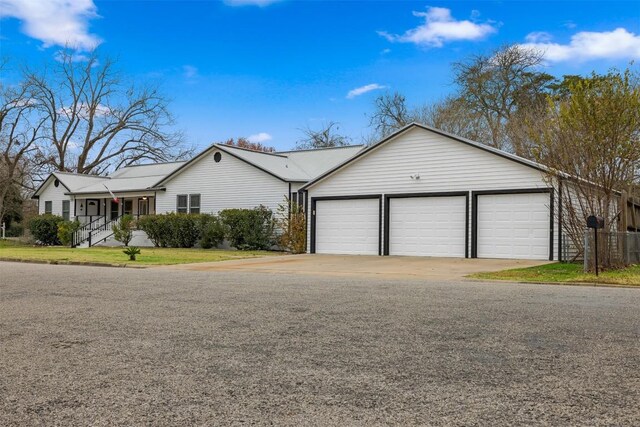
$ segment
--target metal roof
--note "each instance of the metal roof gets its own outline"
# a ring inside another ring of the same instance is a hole
[[[156,186],[162,185],[176,175],[182,172],[207,154],[216,149],[229,154],[285,182],[306,182],[321,173],[344,161],[363,149],[363,145],[358,145],[307,150],[268,153],[240,148],[224,144],[213,144],[195,157],[158,182]]]

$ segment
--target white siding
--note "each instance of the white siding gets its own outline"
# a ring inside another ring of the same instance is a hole
[[[71,196],[63,194],[68,191],[61,182],[57,188],[54,184],[55,178],[51,177],[41,191],[38,201],[38,214],[45,214],[45,201],[52,201],[52,214],[62,216],[62,200],[70,200],[70,219],[75,215],[74,210],[74,202]]]
[[[214,160],[214,155],[217,150],[213,150],[165,183],[166,191],[158,191],[156,209],[158,214],[176,211],[177,194],[201,194],[201,213],[216,213],[221,210],[232,208],[253,208],[262,204],[275,212],[279,204],[284,201],[284,197],[288,195],[289,187],[288,183],[278,179],[255,167],[224,152],[221,152],[222,158],[217,164]]]
[[[358,195],[367,194],[420,193],[493,190],[536,188],[548,188],[541,171],[514,161],[421,128],[414,128],[372,151],[308,189],[309,197]],[[557,227],[555,227],[554,239],[557,239]],[[421,179],[412,179],[417,174]],[[469,226],[470,234],[473,229]]]

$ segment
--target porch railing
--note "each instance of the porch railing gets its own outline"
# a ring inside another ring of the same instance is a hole
[[[97,218],[81,227],[73,234],[72,239],[71,246],[76,247],[88,241],[88,246],[90,247],[105,240],[113,234],[112,232],[96,241],[96,237],[101,233],[108,230],[111,230],[113,225],[119,223],[119,218],[107,221],[105,215]]]

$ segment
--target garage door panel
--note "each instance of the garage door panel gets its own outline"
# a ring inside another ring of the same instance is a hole
[[[316,213],[316,237],[315,244],[317,253],[378,255],[379,251],[379,199],[349,199],[345,200],[318,200],[315,207]]]
[[[550,220],[549,193],[528,193],[519,194],[479,195],[477,201],[477,257],[482,258],[546,259],[549,259]]]
[[[466,197],[454,196],[456,197],[423,197],[389,198],[389,255],[427,256],[465,257]]]

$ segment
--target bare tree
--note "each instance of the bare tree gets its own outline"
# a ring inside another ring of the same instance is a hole
[[[33,189],[31,173],[39,160],[39,142],[43,137],[42,132],[46,119],[39,106],[33,99],[33,87],[26,80],[14,85],[6,85],[0,81],[0,223],[10,208],[9,204],[10,200],[16,201],[16,194],[22,194],[27,189]],[[7,63],[5,60],[0,66],[0,70],[6,69]]]
[[[296,149],[326,148],[344,146],[350,145],[351,139],[338,133],[339,129],[339,123],[330,121],[317,130],[307,127],[299,130],[303,131],[304,137],[297,142]]]
[[[543,59],[543,53],[538,51],[517,46],[505,46],[487,55],[475,55],[464,61],[453,63],[454,81],[459,86],[459,97],[464,99],[466,108],[482,117],[489,139],[481,141],[496,148],[517,151],[510,141],[507,124],[516,117],[519,110],[542,107],[548,87],[554,80],[553,76],[535,71]]]
[[[487,131],[481,116],[466,105],[465,99],[453,97],[449,97],[437,103],[430,105],[426,105],[415,111],[414,116],[418,119],[417,121],[452,134],[460,136],[476,141],[481,141],[486,140]]]
[[[376,138],[381,139],[412,122],[415,118],[407,106],[405,96],[397,92],[392,93],[386,93],[376,98],[374,102],[374,111],[369,120],[369,125],[372,129]]]
[[[169,131],[175,122],[168,108],[168,101],[156,87],[126,85],[111,59],[98,57],[94,52],[85,62],[78,62],[69,49],[62,51],[50,72],[28,71],[28,81],[34,92],[33,99],[44,109],[47,117],[45,131],[51,142],[51,150],[47,153],[51,167],[58,170],[100,174],[111,169],[145,160],[160,161],[187,157],[193,150],[184,147],[179,133]]]
[[[261,143],[257,142],[252,142],[242,137],[235,139],[231,138],[224,142],[225,145],[227,145],[250,150],[271,153],[275,152],[277,150],[273,147],[267,146]]]

